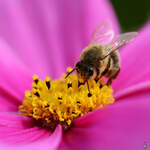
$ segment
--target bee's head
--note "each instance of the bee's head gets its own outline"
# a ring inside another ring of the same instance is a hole
[[[65,78],[67,78],[70,74],[76,70],[78,75],[79,79],[81,79],[85,82],[84,83],[86,82],[88,87],[89,95],[91,95],[89,86],[88,81],[89,78],[93,76],[94,72],[94,68],[92,67],[93,66],[85,63],[86,62],[80,61],[76,63],[75,67],[72,71],[68,72],[68,73]]]
[[[93,77],[94,72],[94,68],[90,65],[87,64],[82,61],[78,61],[80,62],[77,62],[76,66],[75,66],[77,73],[79,77],[85,80],[89,79],[92,75]]]

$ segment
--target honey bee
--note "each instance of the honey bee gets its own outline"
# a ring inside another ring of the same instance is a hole
[[[137,33],[138,32],[131,32],[120,34],[116,36],[114,36],[114,32],[112,28],[111,24],[109,21],[105,21],[98,25],[95,29],[92,34],[90,43],[88,45],[83,51],[80,56],[80,61],[77,62],[73,70],[67,74],[66,78],[74,71],[76,70],[78,77],[84,80],[84,82],[87,82],[88,88],[89,90],[88,80],[91,78],[95,79],[96,83],[100,78],[104,77],[103,76],[108,78],[107,85],[110,85],[115,78],[116,78],[120,71],[120,62],[118,50],[120,48],[131,41],[136,37]]]

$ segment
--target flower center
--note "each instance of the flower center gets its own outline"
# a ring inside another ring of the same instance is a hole
[[[65,130],[69,128],[72,124],[74,120],[90,112],[103,107],[114,102],[114,99],[112,95],[113,91],[111,87],[106,85],[104,81],[101,78],[98,82],[94,82],[96,81],[91,79],[89,81],[89,86],[91,94],[89,94],[88,89],[86,84],[79,82],[77,77],[75,74],[71,74],[67,79],[64,79],[65,75],[64,73],[62,78],[58,80],[51,81],[49,77],[46,77],[44,81],[40,80],[35,74],[33,77],[32,90],[30,91],[26,91],[25,96],[23,103],[19,107],[19,114],[25,116],[32,117],[39,124],[43,127],[45,127],[51,129],[55,129],[55,127],[59,124],[61,124],[64,129]]]

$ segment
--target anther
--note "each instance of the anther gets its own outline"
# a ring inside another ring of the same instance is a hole
[[[59,100],[62,100],[62,97],[58,97]]]
[[[94,79],[96,83],[97,83],[99,79]]]
[[[37,96],[40,97],[39,93],[37,92],[36,92],[33,94]]]
[[[47,77],[45,79],[45,83],[48,89],[49,90],[51,86],[50,79],[51,78]]]
[[[50,88],[50,81],[46,81],[46,85],[49,90]]]
[[[79,81],[78,82],[78,87],[80,87],[80,86],[85,84]]]
[[[37,84],[39,80],[37,79],[33,81],[36,83]]]
[[[45,108],[50,106],[48,103],[45,107]]]
[[[72,87],[72,83],[69,83],[67,84],[68,88]]]
[[[70,111],[70,108],[67,108],[67,113],[71,112]]]
[[[39,76],[35,75],[33,77],[34,82],[37,84],[39,82],[38,77]]]
[[[99,87],[101,89],[103,87],[101,83]]]

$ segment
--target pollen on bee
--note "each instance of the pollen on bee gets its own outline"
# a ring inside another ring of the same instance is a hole
[[[64,79],[65,75],[64,73],[62,79],[51,81],[50,77],[46,77],[44,81],[43,81],[37,77],[39,76],[34,75],[33,77],[32,90],[30,91],[26,91],[23,103],[19,107],[19,114],[25,116],[32,117],[40,126],[48,128],[53,130],[58,124],[62,125],[63,129],[66,130],[71,127],[71,126],[76,119],[90,112],[103,107],[114,102],[113,94],[113,90],[109,85],[109,88],[101,78],[99,81],[95,82],[95,80],[90,79],[89,82],[90,90],[90,94],[89,92],[86,84],[81,83],[78,81],[78,77],[74,74],[72,74],[66,79]],[[71,71],[70,67],[67,71]]]

